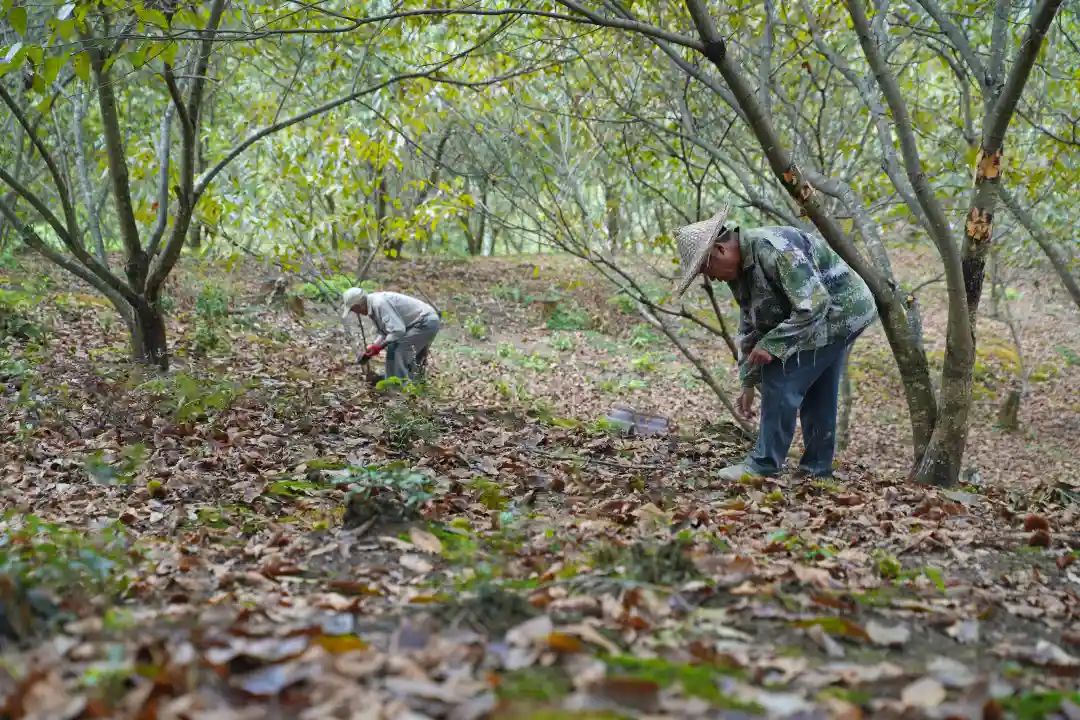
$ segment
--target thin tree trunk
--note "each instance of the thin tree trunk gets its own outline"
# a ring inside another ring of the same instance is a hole
[[[840,381],[839,410],[836,433],[836,445],[838,451],[843,451],[848,446],[850,421],[853,402],[853,396],[849,368],[850,351],[848,356],[844,360]]]
[[[618,190],[606,181],[603,185],[605,197],[606,227],[609,251],[612,255],[616,254],[621,244],[621,226],[620,222],[621,200]]]
[[[73,124],[76,160],[76,171],[81,192],[86,210],[88,227],[94,242],[95,253],[98,259],[103,265],[107,265],[106,249],[101,229],[97,205],[94,201],[93,186],[90,177],[86,154],[86,149],[84,119],[89,101],[89,93],[78,93],[73,104],[74,111]]]

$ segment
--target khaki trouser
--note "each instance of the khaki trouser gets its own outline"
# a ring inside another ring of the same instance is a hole
[[[417,357],[426,351],[442,326],[437,316],[431,315],[407,328],[404,336],[399,340],[387,346],[386,367],[386,377],[397,377],[404,380],[414,378],[416,374]]]

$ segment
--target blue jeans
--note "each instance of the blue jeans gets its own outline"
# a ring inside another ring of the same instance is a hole
[[[781,471],[794,436],[796,415],[800,415],[805,449],[799,468],[810,476],[831,476],[836,437],[837,401],[842,370],[853,339],[798,353],[783,363],[776,359],[762,367],[760,391],[761,397],[761,414],[758,441],[746,463],[756,474],[775,475]]]

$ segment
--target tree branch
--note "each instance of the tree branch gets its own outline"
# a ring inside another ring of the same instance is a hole
[[[41,156],[49,171],[60,198],[64,213],[68,234],[77,242],[79,238],[77,218],[67,185],[54,158],[45,146],[38,134],[35,127],[31,125],[22,110],[1,83],[0,85],[0,96]]]
[[[1001,146],[1005,132],[1012,118],[1019,99],[1026,84],[1048,30],[1063,0],[1042,0],[1032,13],[1028,29],[1018,51],[1002,91],[988,114],[983,133],[982,148],[984,152],[996,152]]]
[[[157,216],[155,226],[147,246],[147,253],[151,258],[156,255],[167,226],[169,202],[169,181],[172,116],[176,110],[176,106],[170,103],[166,108],[160,124],[160,133],[157,150],[159,170],[157,197]]]
[[[50,247],[37,233],[31,225],[21,222],[17,215],[6,199],[0,197],[0,212],[16,229],[27,245],[44,257],[58,266],[86,282],[107,297],[121,313],[128,303],[125,297],[84,265],[76,262]]]

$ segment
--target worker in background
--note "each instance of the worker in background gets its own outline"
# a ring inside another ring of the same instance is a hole
[[[360,288],[352,287],[343,292],[344,309],[343,318],[347,320],[352,313],[370,318],[376,327],[379,334],[365,350],[362,359],[369,359],[378,355],[385,349],[387,353],[385,366],[387,378],[395,377],[404,380],[415,379],[419,368],[425,365],[428,349],[441,327],[437,311],[428,303],[406,295],[394,292],[367,292]]]
[[[817,477],[832,476],[836,437],[837,401],[841,372],[852,343],[878,316],[874,300],[865,282],[821,239],[794,227],[741,228],[727,224],[727,208],[708,219],[675,230],[683,272],[676,292],[680,296],[700,273],[707,281],[727,281],[740,308],[739,360],[742,391],[736,406],[742,416],[752,418],[756,387],[761,387],[761,416],[757,445],[744,461],[719,471],[721,480],[737,481],[746,476],[774,476],[781,471],[794,435],[797,414],[802,422],[804,450],[798,469],[804,474]]]

